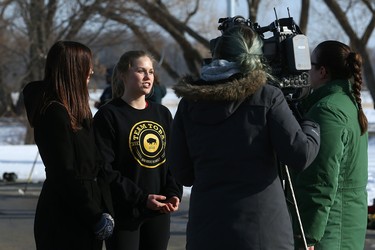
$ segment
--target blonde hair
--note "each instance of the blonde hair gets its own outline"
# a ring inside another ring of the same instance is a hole
[[[122,97],[125,91],[125,87],[122,76],[125,73],[133,66],[135,60],[141,57],[145,56],[150,58],[153,63],[155,61],[154,60],[152,56],[146,52],[142,50],[136,50],[134,51],[129,51],[124,53],[120,58],[118,62],[115,66],[113,71],[112,82],[112,94],[113,98],[117,98]]]

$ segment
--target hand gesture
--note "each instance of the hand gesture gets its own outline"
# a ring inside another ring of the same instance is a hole
[[[166,200],[166,197],[162,195],[150,194],[149,196],[148,194],[147,204],[146,202],[146,207],[152,210],[160,210],[164,207],[168,205],[164,204],[166,203],[160,202]]]
[[[180,199],[178,197],[174,196],[165,201],[166,206],[162,208],[162,212],[164,213],[168,213],[177,211],[179,207],[180,201]]]

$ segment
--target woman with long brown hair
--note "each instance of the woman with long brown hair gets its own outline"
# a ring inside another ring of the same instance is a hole
[[[45,166],[46,176],[37,205],[34,227],[35,240],[37,250],[76,249],[101,250],[103,240],[110,236],[113,230],[112,207],[109,188],[105,181],[102,165],[96,148],[92,126],[92,116],[89,105],[88,83],[93,72],[92,54],[90,49],[81,43],[70,41],[58,41],[50,49],[47,56],[44,81],[28,83],[23,92],[27,113],[30,124],[34,129],[34,138]]]

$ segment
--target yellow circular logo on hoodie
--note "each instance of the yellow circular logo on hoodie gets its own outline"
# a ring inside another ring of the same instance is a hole
[[[166,161],[166,154],[165,150],[166,144],[166,137],[165,132],[162,126],[155,122],[151,121],[142,121],[135,124],[132,128],[130,132],[129,139],[130,150],[134,157],[141,166],[148,168],[154,168],[162,164]]]

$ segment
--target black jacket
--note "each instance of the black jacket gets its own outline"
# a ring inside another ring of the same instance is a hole
[[[280,162],[287,164],[290,168],[303,169],[313,160],[319,150],[319,126],[311,122],[305,122],[301,127],[290,110],[281,90],[266,83],[266,74],[260,71],[245,77],[239,75],[216,82],[193,81],[190,77],[183,79],[175,88],[176,94],[182,97],[173,123],[170,148],[168,155],[171,170],[177,181],[187,186],[192,186],[187,233],[187,249],[260,249],[265,250],[284,249],[293,250],[293,232],[281,183],[278,175]]]
[[[44,82],[33,82],[24,87],[23,94],[28,118],[30,123],[34,128],[34,137],[46,170],[46,178],[38,202],[34,224],[37,249],[100,249],[100,243],[94,239],[94,226],[103,212],[107,212],[113,215],[113,211],[109,186],[105,179],[104,169],[96,147],[91,121],[85,121],[80,131],[73,132],[67,112],[63,105],[54,100],[47,104],[43,104]]]

